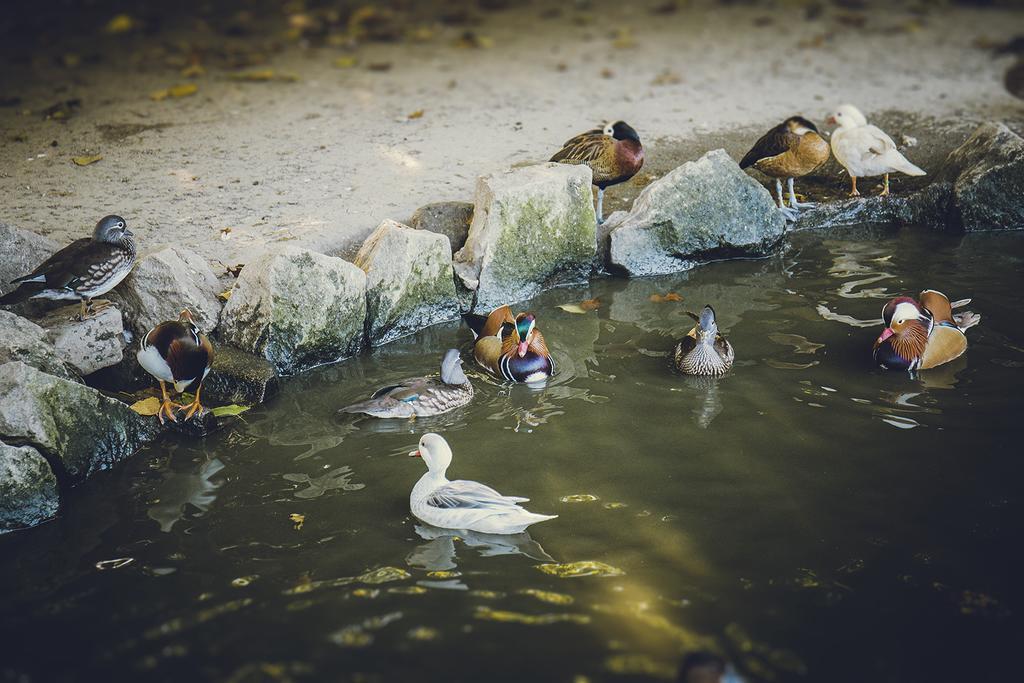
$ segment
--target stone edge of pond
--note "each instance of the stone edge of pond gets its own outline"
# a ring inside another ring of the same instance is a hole
[[[619,210],[597,226],[591,195],[591,173],[588,167],[547,163],[488,174],[478,179],[475,202],[444,202],[422,206],[406,224],[385,219],[364,243],[354,262],[290,245],[268,249],[235,274],[235,285],[226,292],[204,259],[180,245],[158,245],[142,254],[132,273],[110,297],[119,307],[93,324],[67,331],[75,305],[42,312],[36,303],[0,315],[19,324],[0,325],[0,379],[25,398],[0,415],[0,534],[37,525],[56,516],[65,489],[121,461],[167,431],[200,438],[221,426],[209,411],[187,424],[160,425],[155,418],[136,415],[126,404],[152,383],[129,351],[133,341],[161,319],[173,319],[186,306],[216,342],[217,355],[203,395],[214,404],[261,404],[276,395],[283,377],[344,359],[467,312],[525,300],[551,287],[584,283],[595,277],[660,275],[686,270],[708,260],[769,254],[778,248],[788,230],[821,230],[865,224],[917,224],[937,229],[963,231],[1024,228],[1024,141],[1002,123],[986,122],[950,154],[927,187],[902,196],[872,197],[828,202],[803,213],[794,225],[786,226],[768,191],[721,149],[684,164],[644,188],[628,212]],[[47,256],[57,246],[33,233],[0,223],[0,278],[5,283]],[[80,428],[70,424],[67,406],[96,439],[58,440],[54,431]]]

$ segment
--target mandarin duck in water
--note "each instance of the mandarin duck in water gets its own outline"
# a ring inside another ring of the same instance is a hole
[[[201,411],[200,396],[203,381],[213,365],[214,351],[207,337],[200,332],[187,308],[182,311],[178,320],[162,322],[149,331],[141,340],[137,360],[144,369],[159,381],[163,399],[158,415],[162,424],[166,415],[173,422],[177,421],[173,408],[187,410],[184,420],[190,419],[197,411]],[[175,404],[169,399],[165,383],[171,383],[175,391],[180,393],[190,386],[194,386],[194,401],[187,405]]]
[[[831,149],[838,162],[846,169],[851,179],[851,196],[860,196],[857,186],[857,178],[884,175],[884,186],[880,196],[889,195],[889,173],[899,172],[912,176],[924,176],[926,172],[908,161],[898,150],[894,141],[878,127],[868,124],[864,115],[854,105],[842,105],[828,118],[827,123],[840,126],[831,136]]]
[[[799,116],[793,116],[771,130],[758,140],[739,163],[741,169],[752,167],[775,179],[778,205],[779,209],[788,220],[796,220],[799,209],[813,207],[814,203],[798,203],[794,189],[794,178],[806,176],[828,161],[830,154],[829,144],[821,136],[813,122]],[[788,178],[788,188],[790,204],[787,208],[783,198],[782,178]]]
[[[473,387],[463,371],[461,358],[457,349],[449,349],[442,360],[440,378],[420,377],[405,380],[398,384],[380,388],[368,400],[342,408],[339,412],[364,414],[380,418],[404,418],[433,416],[445,413],[468,404],[473,398]]]
[[[132,233],[121,216],[109,215],[97,222],[91,237],[77,240],[55,253],[30,273],[14,280],[20,286],[0,298],[0,305],[16,304],[30,298],[42,298],[54,300],[81,300],[80,319],[86,319],[109,305],[107,301],[94,308],[92,299],[108,292],[118,285],[130,272],[136,260],[137,252]]]
[[[644,152],[638,133],[622,120],[614,123],[610,123],[602,129],[594,129],[571,138],[563,146],[550,160],[552,162],[587,165],[593,170],[593,184],[598,188],[597,209],[597,223],[603,223],[603,196],[605,188],[630,180],[642,167],[644,160]]]
[[[722,376],[731,369],[735,357],[733,348],[726,338],[719,333],[713,308],[707,304],[699,315],[687,312],[697,323],[683,339],[676,345],[673,356],[674,365],[682,374],[701,376]]]
[[[418,449],[410,453],[410,457],[421,457],[429,469],[415,485],[410,494],[410,510],[415,517],[426,523],[438,528],[467,530],[491,534],[515,534],[523,532],[530,525],[555,518],[558,515],[546,515],[531,513],[518,505],[530,499],[503,495],[491,488],[475,481],[465,480],[448,481],[446,472],[452,461],[452,451],[445,439],[438,434],[428,433],[420,439]]]
[[[873,345],[873,356],[876,362],[885,369],[914,371],[932,368],[954,360],[964,353],[967,347],[966,330],[980,322],[980,315],[967,311],[954,314],[953,309],[967,305],[971,299],[964,299],[951,303],[946,295],[934,290],[924,290],[916,301],[910,297],[896,297],[884,305],[882,312],[885,328]]]
[[[463,318],[475,335],[474,356],[479,365],[498,376],[514,382],[537,382],[542,381],[554,374],[554,361],[549,352],[542,334],[536,327],[536,319],[533,313],[521,313],[514,317],[509,306],[505,305],[495,309],[487,316],[466,313]]]

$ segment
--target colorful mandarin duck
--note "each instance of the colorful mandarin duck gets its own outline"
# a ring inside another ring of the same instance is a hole
[[[606,124],[603,129],[597,128],[571,138],[563,146],[550,160],[558,163],[587,165],[593,170],[593,184],[598,188],[597,209],[597,223],[603,223],[603,196],[605,188],[630,180],[642,167],[644,160],[644,151],[638,134],[632,127],[622,121]]]
[[[675,366],[682,374],[704,376],[722,376],[731,369],[735,357],[733,348],[726,338],[719,333],[713,308],[707,304],[699,316],[692,313],[687,313],[698,322],[675,347],[673,358]]]
[[[166,415],[173,422],[177,422],[173,408],[187,410],[184,420],[189,420],[197,411],[201,411],[200,396],[203,381],[211,369],[214,357],[214,350],[207,337],[199,331],[188,309],[182,311],[178,320],[161,322],[152,329],[142,338],[137,356],[138,362],[145,370],[159,381],[163,399],[158,415],[162,424]],[[165,383],[172,383],[174,391],[181,392],[194,384],[195,394],[193,402],[187,406],[170,402]]]
[[[806,118],[793,116],[769,131],[757,141],[740,162],[740,169],[752,167],[776,180],[776,190],[779,209],[788,220],[795,220],[799,209],[813,207],[814,203],[799,203],[794,190],[794,178],[808,175],[825,163],[830,157],[829,143],[822,138],[814,124]],[[787,178],[790,204],[787,208],[783,198],[782,178]]]
[[[955,315],[952,310],[970,304],[970,298],[951,303],[945,295],[935,290],[924,290],[917,300],[905,296],[892,299],[881,309],[885,328],[874,344],[873,355],[876,362],[885,369],[914,371],[932,368],[954,360],[965,352],[967,345],[965,331],[980,322],[980,315],[967,311]]]
[[[457,349],[449,349],[442,360],[440,377],[418,377],[405,380],[398,384],[381,388],[374,393],[369,400],[342,408],[339,412],[360,413],[380,418],[401,418],[424,417],[442,414],[468,404],[473,399],[474,389],[462,369],[462,360]]]
[[[554,374],[554,361],[549,352],[542,334],[536,327],[536,317],[531,313],[521,313],[514,317],[509,306],[505,305],[495,309],[486,317],[474,314],[464,314],[464,319],[475,335],[474,356],[478,364],[498,376],[514,382],[539,382]]]
[[[0,298],[0,305],[15,304],[30,298],[42,298],[54,300],[81,300],[80,320],[87,319],[107,306],[108,301],[94,307],[92,299],[108,292],[118,285],[130,272],[136,260],[137,252],[133,236],[124,219],[115,215],[107,215],[96,224],[91,237],[78,239],[55,253],[30,273],[14,280],[20,286]]]
[[[429,469],[415,485],[410,494],[410,510],[415,517],[435,527],[451,529],[462,529],[491,534],[515,534],[523,532],[530,525],[552,519],[558,516],[532,513],[518,505],[530,499],[513,496],[505,496],[485,485],[471,480],[447,480],[446,472],[452,461],[452,449],[443,437],[434,433],[427,433],[420,439],[418,449],[410,453],[410,457],[421,457]]]
[[[912,176],[924,176],[926,172],[910,162],[899,152],[892,138],[876,126],[868,124],[864,115],[855,106],[847,104],[841,106],[827,118],[827,123],[840,126],[832,135],[830,141],[832,152],[836,159],[847,171],[851,179],[850,196],[860,196],[857,186],[857,178],[884,175],[884,186],[880,196],[889,195],[889,173],[899,172]]]

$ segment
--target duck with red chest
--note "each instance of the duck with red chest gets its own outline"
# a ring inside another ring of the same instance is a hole
[[[642,168],[644,160],[644,150],[638,132],[622,120],[607,125],[603,128],[594,129],[571,138],[563,146],[549,161],[560,163],[588,165],[593,171],[593,184],[598,188],[597,211],[597,223],[603,223],[603,194],[607,187],[628,181]]]
[[[885,369],[914,371],[932,368],[954,360],[963,354],[967,347],[966,330],[980,322],[980,315],[967,311],[954,314],[953,309],[968,305],[970,299],[952,302],[943,294],[935,290],[925,290],[915,299],[905,296],[893,298],[883,306],[882,315],[885,328],[873,345],[873,355],[876,362]]]
[[[165,414],[173,422],[177,421],[174,409],[186,410],[185,421],[189,420],[197,411],[201,411],[200,396],[203,381],[211,369],[214,357],[214,350],[206,336],[200,331],[188,309],[182,311],[178,320],[159,323],[142,338],[137,356],[140,365],[159,382],[162,394],[162,403],[157,416],[163,424]],[[191,386],[194,390],[194,401],[186,406],[170,401],[165,383],[170,383],[178,394]]]

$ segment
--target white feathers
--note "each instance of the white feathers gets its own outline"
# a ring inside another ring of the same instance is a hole
[[[173,374],[171,369],[156,347],[147,344],[148,339],[148,335],[141,342],[139,351],[137,353],[137,359],[140,365],[150,374],[159,380],[170,382],[174,382]]]
[[[861,112],[851,105],[842,105],[832,117],[840,127],[831,135],[831,147],[834,155],[852,177],[870,177],[899,172],[912,176],[926,175],[924,171],[910,162],[898,151],[895,143],[887,134],[877,127],[869,124]]]

